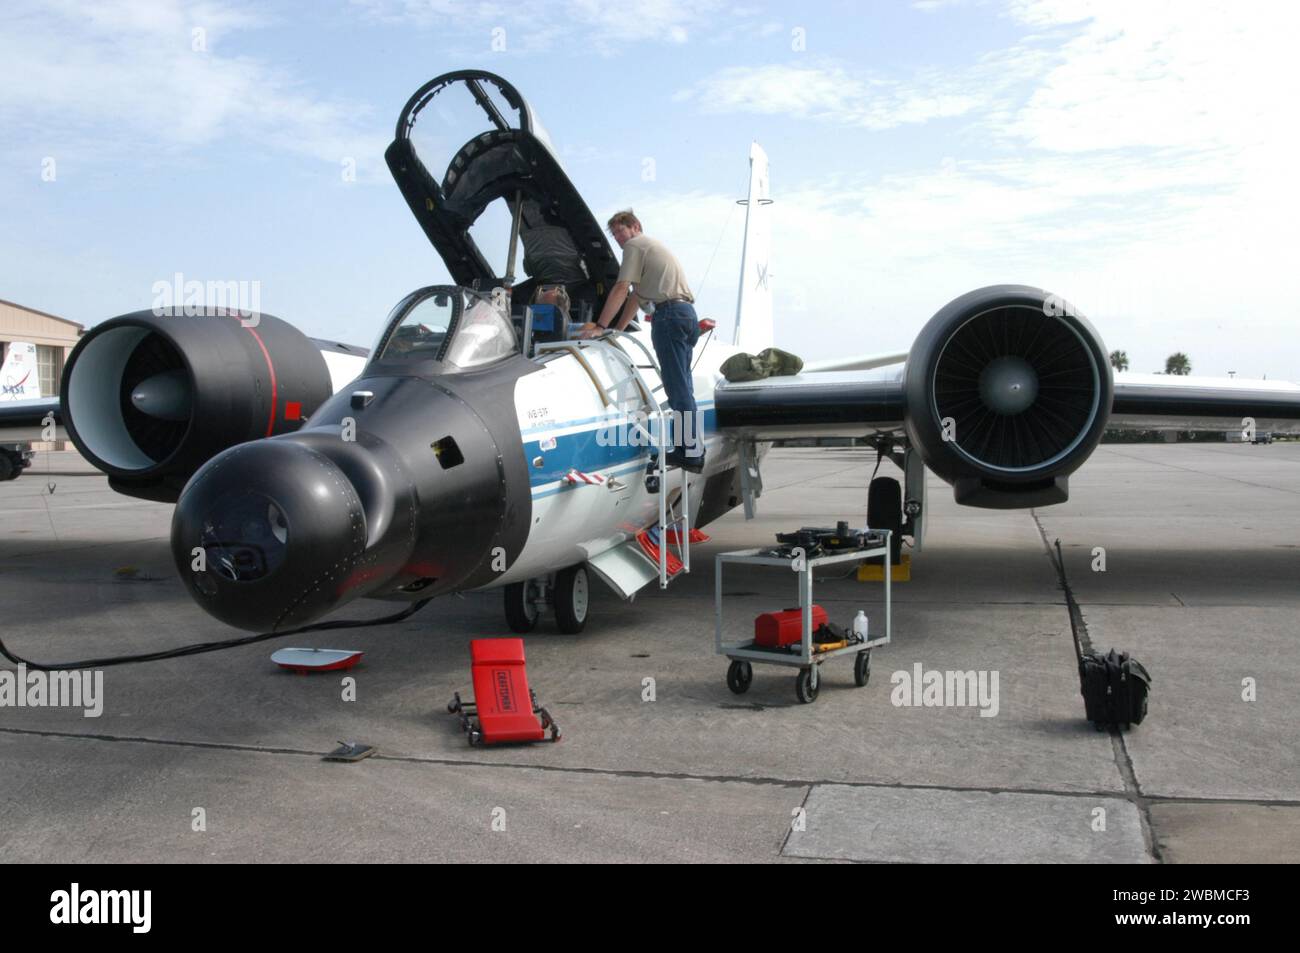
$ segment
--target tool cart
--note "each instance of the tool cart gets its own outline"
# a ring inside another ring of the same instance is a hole
[[[736,695],[747,691],[752,680],[752,665],[756,663],[797,667],[796,694],[801,703],[812,703],[819,693],[819,666],[832,658],[853,656],[855,685],[865,686],[870,677],[870,649],[889,643],[891,638],[891,577],[889,561],[889,531],[879,531],[883,544],[813,556],[784,555],[769,549],[749,549],[718,554],[715,564],[715,653],[731,660],[726,677],[728,686]],[[798,575],[798,602],[802,615],[802,638],[798,644],[778,648],[759,645],[755,640],[723,642],[723,572],[727,564],[775,567]],[[813,582],[815,572],[828,566],[856,563],[882,555],[884,562],[884,632],[877,637],[818,652],[813,636]]]

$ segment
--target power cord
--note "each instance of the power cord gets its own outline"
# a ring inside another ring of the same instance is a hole
[[[55,664],[33,662],[15,654],[0,639],[0,655],[12,662],[36,671],[58,671],[100,668],[202,654],[309,632],[388,625],[402,621],[418,612],[431,601],[431,597],[414,603],[400,612],[373,620],[353,619],[316,623],[285,631],[277,631],[214,642],[197,643],[170,650],[135,655],[117,656]]]

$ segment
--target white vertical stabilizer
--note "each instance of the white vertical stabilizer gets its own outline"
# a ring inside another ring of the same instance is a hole
[[[771,221],[768,158],[763,149],[755,141],[750,148],[751,173],[749,182],[736,322],[733,344],[745,352],[756,353],[773,345],[772,297],[768,272],[771,244]]]
[[[33,343],[16,341],[9,344],[4,362],[0,369],[0,399],[7,401],[38,399],[42,396],[40,386],[36,347]]]

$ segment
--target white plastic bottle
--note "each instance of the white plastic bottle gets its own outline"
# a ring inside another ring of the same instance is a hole
[[[864,610],[859,610],[853,621],[852,628],[853,634],[858,637],[863,641],[866,641],[868,637],[868,620]]]

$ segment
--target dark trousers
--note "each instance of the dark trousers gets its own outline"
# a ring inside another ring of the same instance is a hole
[[[693,305],[687,302],[673,301],[656,305],[652,322],[652,341],[660,366],[661,377],[669,404],[680,420],[680,426],[674,426],[671,435],[677,448],[684,447],[688,457],[704,453],[702,422],[699,417],[692,384],[691,363],[694,347],[700,335],[697,316]]]

